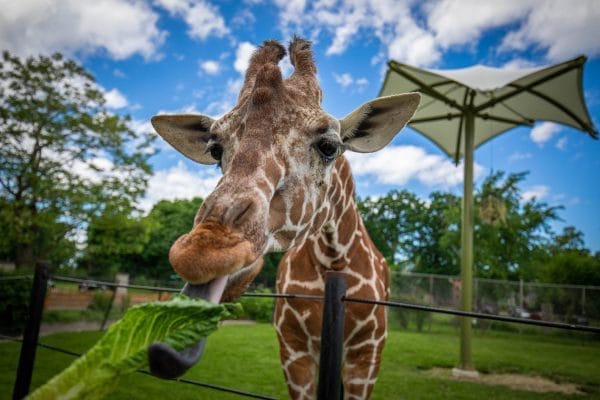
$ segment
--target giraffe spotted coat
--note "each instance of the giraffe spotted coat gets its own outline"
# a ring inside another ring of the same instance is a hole
[[[169,256],[173,268],[189,282],[208,285],[212,288],[225,287],[221,301],[233,300],[244,291],[260,271],[264,254],[274,251],[287,251],[278,268],[277,291],[283,293],[302,293],[320,295],[324,292],[324,275],[329,269],[345,273],[348,285],[347,295],[380,300],[387,300],[389,284],[388,267],[369,237],[358,212],[354,197],[354,185],[349,163],[342,154],[346,151],[373,152],[386,146],[416,111],[420,96],[414,93],[379,98],[364,104],[339,121],[321,109],[322,94],[309,42],[295,37],[288,48],[294,73],[284,80],[278,64],[287,51],[276,41],[266,41],[252,56],[237,103],[232,110],[217,120],[203,115],[158,115],[151,121],[159,134],[184,155],[202,164],[218,164],[224,174],[214,191],[207,197],[197,214],[192,231],[179,238],[172,247]],[[281,362],[291,399],[314,399],[319,358],[322,303],[303,299],[277,299],[274,321],[280,345]],[[346,306],[344,334],[343,384],[345,399],[368,399],[376,380],[386,335],[386,309],[380,306],[351,303]]]

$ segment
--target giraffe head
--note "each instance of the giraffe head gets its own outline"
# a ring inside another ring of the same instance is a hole
[[[309,42],[295,37],[288,48],[294,71],[289,78],[283,79],[278,63],[285,56],[285,48],[275,41],[266,41],[252,56],[236,106],[228,113],[216,120],[204,115],[160,115],[153,118],[152,123],[158,133],[175,148],[189,158],[202,164],[217,164],[224,173],[214,191],[205,200],[197,214],[192,231],[180,237],[172,246],[169,256],[172,266],[186,280],[193,283],[214,282],[228,276],[230,281],[251,282],[236,277],[247,275],[254,277],[260,268],[262,255],[271,251],[283,251],[300,243],[309,235],[324,227],[330,217],[328,203],[331,196],[327,194],[333,171],[343,151],[374,152],[388,144],[414,113],[421,95],[412,93],[376,99],[361,106],[340,121],[321,110],[322,93],[316,77],[316,68]]]

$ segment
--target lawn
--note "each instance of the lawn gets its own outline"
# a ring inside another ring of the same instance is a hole
[[[476,332],[473,349],[475,366],[483,373],[518,373],[545,377],[560,382],[576,383],[586,394],[570,396],[552,393],[536,393],[451,379],[433,371],[454,366],[457,358],[457,331],[448,324],[435,323],[431,331],[420,332],[392,329],[383,357],[382,370],[372,399],[566,399],[600,399],[600,341],[583,340],[579,334],[569,337],[536,333],[488,332]],[[273,328],[268,324],[223,326],[210,337],[203,360],[184,377],[191,379],[286,399],[287,393],[278,359],[277,342]],[[186,384],[159,380],[141,373],[121,380],[111,399],[242,399],[237,395],[227,394]],[[32,387],[40,385],[69,364],[74,358],[39,347]],[[19,350],[19,343],[0,343],[0,398],[10,399]],[[55,334],[41,339],[45,343],[81,352],[93,344],[101,335],[97,332]]]

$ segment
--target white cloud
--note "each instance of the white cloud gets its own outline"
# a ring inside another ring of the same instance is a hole
[[[222,37],[230,32],[226,26],[223,18],[220,14],[217,8],[206,2],[200,1],[192,6],[189,10],[186,11],[185,20],[188,24],[189,28],[188,32],[191,37],[203,40],[208,38],[210,36]]]
[[[289,32],[300,32],[314,40],[319,38],[321,32],[328,31],[332,38],[326,51],[327,55],[343,54],[349,46],[360,41],[360,36],[365,35],[378,40],[388,57],[417,66],[431,66],[440,62],[443,52],[455,46],[475,47],[483,35],[492,30],[501,28],[507,33],[499,50],[523,50],[532,49],[546,51],[546,58],[552,62],[583,53],[590,55],[600,54],[600,41],[596,40],[600,33],[600,5],[597,0],[580,0],[575,8],[563,0],[509,0],[505,1],[447,0],[420,2],[408,0],[355,0],[351,1],[325,0],[315,2],[276,0],[275,4],[279,7],[279,20],[284,36],[289,36]]]
[[[157,49],[164,41],[167,33],[157,28],[158,16],[146,2],[119,0],[97,0],[92,2],[75,0],[65,0],[57,2],[26,0],[2,2],[2,11],[0,15],[0,47],[22,56],[38,54],[47,54],[58,51],[71,55],[78,54],[88,54],[105,50],[113,59],[124,59],[138,53],[147,59],[158,57]]]
[[[85,162],[76,159],[70,166],[70,170],[83,179],[84,179],[96,184],[101,182],[102,180],[111,175],[111,172],[114,167],[114,163],[104,155],[99,155]]]
[[[113,75],[118,78],[125,78],[127,77],[125,73],[121,70],[117,68],[113,70]]]
[[[248,42],[243,42],[238,45],[236,50],[235,55],[234,67],[236,71],[243,75],[248,67],[252,55],[256,49],[256,46]]]
[[[550,191],[549,187],[545,185],[536,185],[525,191],[521,194],[521,198],[525,201],[529,201],[535,199],[539,201],[548,195]]]
[[[155,4],[167,10],[171,15],[183,18],[188,26],[188,35],[193,38],[197,39],[204,40],[212,36],[218,37],[222,37],[230,33],[229,29],[226,25],[223,17],[220,13],[217,7],[204,0],[155,0]]]
[[[414,179],[430,187],[451,188],[463,182],[463,169],[461,165],[457,166],[449,159],[440,155],[428,154],[422,148],[415,146],[389,146],[377,152],[369,154],[359,154],[349,152],[345,153],[352,166],[353,172],[356,177],[374,177],[378,183],[390,185],[404,185]],[[475,177],[480,176],[484,168],[475,163],[474,170]]]
[[[216,170],[204,167],[200,167],[198,172],[192,171],[187,168],[183,161],[179,161],[176,166],[163,170],[157,170],[150,179],[146,196],[141,200],[139,205],[143,210],[148,211],[160,200],[191,199],[199,196],[205,198],[213,191],[220,178],[220,174]]]
[[[207,106],[202,111],[203,113],[217,118],[221,117],[235,106],[238,95],[243,85],[245,73],[249,65],[250,60],[257,47],[249,42],[242,42],[237,45],[235,52],[235,58],[233,62],[233,67],[240,75],[236,78],[231,78],[227,80],[225,89],[221,96],[215,100],[209,102]],[[205,71],[209,70],[214,66],[208,65],[203,65],[206,63],[201,63],[200,67]],[[223,53],[219,58],[223,60],[229,57],[229,53]]]
[[[526,153],[522,153],[517,151],[517,152],[512,153],[509,157],[509,161],[517,161],[529,159],[533,157],[533,155],[532,154],[528,152]]]
[[[251,26],[256,22],[256,18],[252,12],[248,9],[239,10],[231,20],[231,24],[238,27]]]
[[[368,80],[364,77],[360,78],[355,78],[349,73],[345,73],[339,74],[333,73],[334,79],[343,89],[349,88],[351,86],[356,86],[357,90],[360,91],[368,84]]]
[[[475,0],[443,0],[438,2],[429,3],[426,8],[428,12],[427,19],[427,24],[430,30],[434,33],[436,42],[441,48],[447,48],[451,46],[468,44],[478,41],[483,31],[495,28],[511,22],[515,22],[527,15],[531,7],[530,0],[508,1],[501,1],[495,2]]]
[[[134,131],[139,134],[157,134],[152,125],[149,119],[147,120],[131,119],[133,120],[129,121],[128,126]]]
[[[567,145],[568,140],[567,137],[561,137],[556,143],[555,147],[560,150],[565,150]]]
[[[205,61],[200,61],[199,64],[202,71],[207,74],[212,75],[217,75],[220,71],[220,65],[218,61],[212,60],[207,60]]]
[[[306,5],[306,0],[274,0],[274,2],[280,9],[280,14],[279,16],[280,24],[285,31],[286,35],[288,34],[287,30],[290,24],[296,23],[303,18]]]
[[[511,32],[503,39],[502,50],[523,50],[530,47],[547,49],[547,59],[554,61],[559,61],[582,54],[593,56],[600,54],[600,42],[598,38],[600,34],[600,4],[595,0],[581,0],[571,6],[570,3],[559,0],[548,0],[541,3],[529,0],[525,2],[530,6],[525,19],[519,29]],[[500,5],[504,2],[496,2]]]
[[[537,125],[531,130],[530,137],[535,143],[541,146],[547,142],[561,130],[561,126],[557,124],[550,122],[544,122]]]
[[[154,3],[170,12],[173,15],[185,12],[190,6],[189,0],[154,0]]]
[[[408,30],[404,34],[400,34],[393,39],[388,47],[388,56],[392,59],[413,65],[422,66],[428,66],[437,63],[441,58],[441,52],[438,47],[433,36],[424,30],[414,26],[412,29]]]
[[[103,94],[106,100],[106,107],[113,109],[120,109],[128,106],[130,104],[124,95],[118,90],[118,89],[114,88],[109,91],[107,91]]]
[[[203,109],[203,113],[211,116],[215,118],[219,118],[232,109],[235,105],[237,97],[243,85],[243,78],[241,77],[235,79],[229,79],[227,82],[225,91],[219,99],[210,103]]]
[[[346,87],[350,85],[354,82],[354,80],[351,75],[352,74],[346,73],[344,73],[340,75],[334,73],[334,78],[337,83],[343,87]]]

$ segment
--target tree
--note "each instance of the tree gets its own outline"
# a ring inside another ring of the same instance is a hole
[[[86,271],[86,276],[91,276],[112,279],[115,273],[129,270],[137,257],[142,253],[148,244],[153,226],[147,218],[132,217],[132,210],[128,208],[124,209],[117,207],[106,207],[102,213],[91,217],[87,229],[87,243],[82,256],[78,261],[79,266]]]
[[[428,203],[420,211],[420,218],[423,228],[414,250],[415,264],[414,271],[422,272],[451,275],[457,275],[460,271],[460,261],[459,257],[460,249],[461,198],[450,193],[434,192],[430,195]]]
[[[192,229],[195,216],[202,203],[202,199],[198,197],[191,200],[176,200],[172,201],[164,200],[156,203],[145,219],[146,224],[150,227],[149,237],[138,257],[133,258],[125,270],[135,276],[142,276],[154,279],[167,280],[175,273],[168,260],[169,249],[179,236],[188,232]]]
[[[420,216],[423,203],[413,194],[405,190],[401,191],[392,190],[386,195],[375,199],[367,198],[358,202],[358,207],[368,232],[377,248],[391,265],[412,258],[416,239],[421,236],[420,230],[423,226]]]
[[[112,114],[106,108],[103,92],[88,72],[75,62],[64,58],[59,54],[21,59],[4,51],[0,64],[0,198],[3,208],[2,223],[6,230],[1,247],[5,258],[14,259],[17,266],[31,265],[36,258],[58,257],[58,253],[74,241],[68,237],[76,226],[85,226],[91,216],[103,214],[108,204],[120,204],[123,208],[131,204],[144,192],[150,168],[147,161],[151,154],[147,151],[151,136],[137,134],[127,126],[128,118]]]
[[[558,219],[558,211],[561,206],[549,206],[535,198],[524,200],[521,195],[519,184],[526,178],[527,172],[508,174],[505,178],[505,173],[500,171],[487,177],[475,197],[476,205],[474,239],[476,277],[481,277],[499,279],[519,279],[534,280],[537,274],[536,266],[539,259],[545,255],[552,236],[550,222]],[[482,221],[480,209],[484,199],[490,196],[496,197],[503,205],[505,214],[504,220],[497,224],[490,224]]]
[[[386,195],[376,199],[367,199],[359,201],[358,205],[366,227],[376,246],[393,268],[399,268],[399,264],[418,272],[442,273],[451,274],[458,270],[456,247],[452,241],[447,239],[448,231],[457,230],[460,216],[460,200],[451,194],[436,192],[432,193],[428,202],[418,198],[412,192],[404,191],[391,191]]]
[[[500,171],[487,177],[475,198],[476,205],[474,223],[474,267],[476,276],[503,279],[534,279],[539,271],[539,260],[545,257],[552,234],[550,222],[557,219],[559,207],[552,207],[535,199],[523,201],[519,185],[525,179],[526,173],[506,175]],[[386,195],[374,200],[368,198],[359,202],[359,207],[369,233],[378,248],[391,264],[401,262],[412,271],[452,275],[457,275],[460,270],[460,244],[461,198],[446,192],[434,192],[425,201],[406,191],[392,191]],[[479,212],[486,202],[496,205],[501,211],[490,214]],[[582,243],[579,237],[561,239],[571,243]]]
[[[584,240],[583,233],[572,226],[566,226],[560,234],[554,235],[553,240],[549,248],[547,256],[539,260],[538,268],[540,281],[554,283],[600,286],[600,252],[595,255],[590,254],[590,251],[584,247]]]

